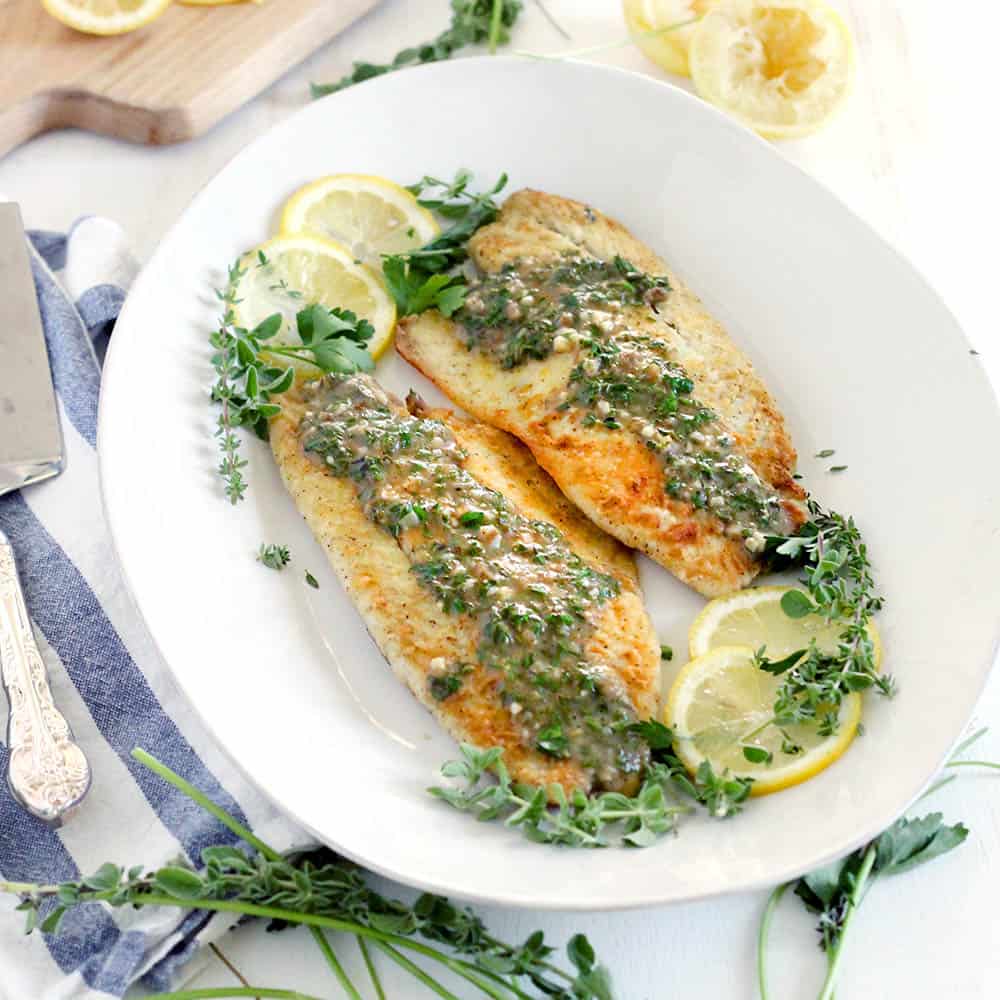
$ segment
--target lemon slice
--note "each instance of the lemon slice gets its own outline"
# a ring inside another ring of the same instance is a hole
[[[689,54],[691,75],[697,92],[764,136],[775,138],[797,137],[812,133],[829,120],[847,95],[854,71],[854,47],[850,32],[840,15],[817,0],[726,0],[713,8],[698,23],[691,39]]]
[[[782,679],[759,669],[753,664],[754,649],[750,646],[720,646],[688,662],[671,688],[666,711],[666,723],[674,730],[674,748],[685,767],[694,773],[702,762],[708,760],[717,774],[754,778],[751,795],[769,794],[803,782],[831,765],[844,753],[855,736],[861,716],[861,694],[851,693],[842,702],[837,733],[828,737],[820,736],[814,726],[791,725],[780,729],[767,723],[773,716],[773,703]],[[752,754],[770,759],[754,762],[747,759],[743,748],[750,747]],[[784,752],[797,746],[797,753]]]
[[[391,340],[396,318],[395,305],[375,273],[365,265],[357,263],[348,249],[330,240],[308,235],[285,236],[281,234],[242,256],[241,265],[244,271],[235,288],[234,318],[237,324],[251,329],[270,315],[280,313],[285,321],[274,343],[297,343],[296,314],[308,305],[318,303],[330,308],[336,307],[350,310],[373,325],[375,331],[368,347],[374,359],[383,353]]]
[[[668,72],[690,76],[688,50],[696,25],[688,22],[698,19],[720,0],[624,0],[624,12],[626,24],[635,43],[649,59]],[[671,28],[674,24],[684,27]]]
[[[809,615],[795,620],[784,613],[780,603],[784,594],[796,588],[783,586],[768,586],[748,589],[710,601],[694,621],[689,631],[689,651],[692,658],[701,656],[716,646],[748,645],[756,649],[765,644],[769,659],[777,660],[806,647],[814,638],[821,652],[835,653],[843,625],[837,622],[828,623],[820,615]],[[882,653],[880,636],[874,622],[869,621],[868,632],[874,647],[873,654],[876,670],[881,667]]]
[[[82,32],[97,35],[112,35],[130,32],[151,22],[160,16],[170,4],[171,0],[41,0],[47,12],[63,24]]]
[[[334,239],[348,247],[356,258],[380,270],[382,254],[400,253],[420,247],[438,235],[440,229],[432,214],[418,203],[413,194],[393,182],[380,177],[354,174],[339,174],[322,178],[302,187],[289,198],[282,211],[280,227],[283,234],[308,233]]]

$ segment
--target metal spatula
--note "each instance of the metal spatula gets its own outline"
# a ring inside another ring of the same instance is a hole
[[[49,823],[59,824],[89,789],[91,774],[85,755],[74,741],[69,724],[54,704],[43,660],[36,644],[20,584],[13,549],[7,537],[0,530],[0,670],[9,705],[7,736],[9,759],[7,780],[13,794],[30,812]],[[59,474],[63,467],[63,443],[22,223],[17,205],[0,202],[0,495]]]

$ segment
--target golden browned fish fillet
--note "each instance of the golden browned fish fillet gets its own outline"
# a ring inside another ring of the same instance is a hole
[[[283,399],[282,413],[271,422],[270,441],[284,482],[394,672],[455,738],[481,747],[500,746],[513,777],[534,784],[561,783],[565,788],[634,790],[646,761],[642,741],[610,725],[654,715],[659,699],[659,651],[642,601],[632,554],[585,519],[562,495],[521,444],[500,430],[410,400],[410,411],[366,375],[298,387]]]
[[[780,412],[750,362],[684,283],[649,249],[620,224],[579,202],[527,189],[509,197],[496,222],[479,230],[470,241],[469,253],[483,276],[452,321],[433,311],[402,320],[396,348],[465,410],[519,437],[562,490],[594,522],[626,544],[642,550],[701,593],[711,597],[746,586],[758,572],[765,534],[791,532],[804,518],[801,489],[792,477],[797,458]]]

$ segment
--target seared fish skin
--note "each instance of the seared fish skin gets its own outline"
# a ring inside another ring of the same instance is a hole
[[[646,747],[626,730],[630,722],[656,713],[659,695],[659,649],[642,601],[632,554],[585,519],[563,496],[522,445],[501,431],[412,401],[410,411],[366,376],[302,386],[283,397],[283,411],[271,422],[270,441],[285,484],[394,672],[456,740],[504,748],[504,760],[516,780],[537,785],[560,783],[565,789],[634,791],[646,761]],[[554,643],[567,651],[564,659],[550,655]]]
[[[452,321],[433,311],[401,321],[396,349],[464,409],[521,439],[565,494],[594,522],[629,546],[642,550],[704,596],[717,596],[746,586],[760,570],[764,535],[789,533],[804,521],[803,491],[792,477],[797,458],[780,412],[752,365],[684,283],[622,225],[579,202],[526,189],[509,197],[496,222],[479,230],[469,242],[470,256],[483,274]]]

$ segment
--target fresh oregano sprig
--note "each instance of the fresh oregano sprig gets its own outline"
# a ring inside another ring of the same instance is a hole
[[[491,53],[499,46],[509,43],[511,29],[524,8],[521,0],[452,0],[452,16],[449,26],[432,40],[400,50],[389,63],[355,62],[350,73],[331,84],[311,84],[312,97],[321,97],[373,78],[410,66],[448,60],[459,50],[472,45],[486,43]]]
[[[209,338],[214,351],[211,362],[217,378],[211,389],[211,399],[220,405],[216,434],[222,455],[218,471],[224,480],[226,496],[234,505],[244,498],[247,486],[243,471],[247,463],[239,454],[240,442],[236,428],[250,426],[259,437],[266,438],[268,421],[282,409],[274,400],[292,386],[295,376],[294,363],[307,365],[319,372],[349,374],[357,370],[370,371],[374,365],[365,345],[374,333],[372,325],[349,310],[327,308],[319,304],[309,304],[297,312],[295,326],[299,343],[276,343],[272,341],[285,324],[281,314],[270,315],[250,330],[237,324],[234,307],[238,304],[237,288],[247,269],[238,261],[229,268],[227,286],[216,293],[225,308],[217,330]],[[259,267],[268,267],[268,260],[260,254]]]
[[[200,870],[181,861],[149,872],[139,865],[126,869],[108,862],[87,878],[55,885],[0,881],[0,892],[18,894],[28,933],[37,927],[47,933],[57,933],[64,914],[72,907],[97,901],[110,906],[163,906],[238,913],[269,918],[274,929],[301,923],[320,933],[324,930],[352,933],[407,970],[441,996],[455,998],[443,985],[404,956],[407,951],[449,970],[492,1000],[543,996],[566,1000],[612,1000],[610,979],[584,935],[573,936],[566,948],[570,970],[551,962],[554,951],[538,931],[516,946],[494,937],[471,909],[456,907],[443,897],[423,894],[411,905],[381,895],[370,887],[361,869],[326,849],[284,858],[158,760],[139,749],[132,756],[183,792],[240,836],[247,847],[223,845],[203,849]],[[360,996],[345,977],[340,983],[349,997]],[[295,995],[264,989],[246,995]],[[423,942],[445,945],[447,952]]]
[[[408,187],[420,205],[438,214],[450,223],[439,235],[419,249],[400,254],[386,255],[383,259],[383,273],[387,287],[396,302],[400,315],[411,315],[436,307],[443,315],[450,316],[464,303],[467,286],[460,267],[468,257],[467,244],[470,237],[481,227],[494,221],[499,211],[495,196],[506,186],[508,178],[504,172],[489,191],[479,193],[469,189],[474,176],[468,169],[459,169],[451,182],[427,175]]]
[[[806,572],[800,581],[805,589],[788,591],[780,603],[788,617],[799,618],[814,614],[843,625],[835,654],[821,652],[814,643],[778,661],[767,660],[766,651],[757,653],[758,667],[784,678],[776,694],[774,723],[780,727],[795,724],[816,724],[821,735],[831,735],[838,727],[840,707],[848,694],[872,688],[888,698],[896,691],[893,676],[877,672],[869,625],[874,614],[883,606],[883,599],[876,590],[867,548],[853,518],[823,510],[814,500],[808,500],[809,520],[792,536],[768,537],[768,548],[778,564],[803,566]]]
[[[569,796],[558,782],[545,787],[513,782],[499,747],[483,750],[461,743],[461,759],[447,762],[440,770],[443,777],[461,780],[462,785],[434,786],[427,791],[454,808],[474,815],[481,821],[500,819],[508,826],[518,828],[527,839],[541,843],[579,847],[604,847],[616,842],[631,847],[648,847],[666,834],[676,831],[678,817],[692,811],[692,806],[683,801],[684,796],[704,806],[713,817],[724,818],[739,812],[752,784],[751,780],[717,775],[706,760],[691,778],[672,749],[673,735],[668,728],[655,720],[636,724],[636,728],[650,746],[651,758],[641,788],[631,797],[614,791],[588,796],[577,788]]]

